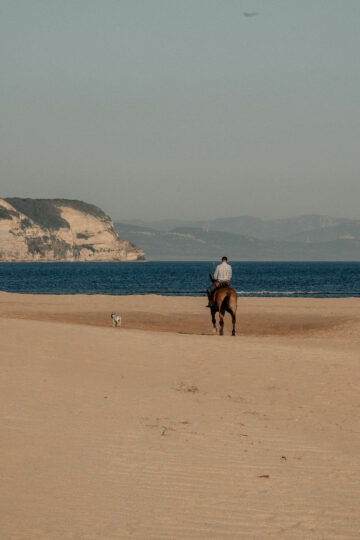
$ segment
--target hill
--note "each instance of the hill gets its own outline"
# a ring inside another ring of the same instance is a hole
[[[52,199],[7,198],[0,200],[0,261],[6,262],[35,261],[49,262],[54,261],[135,261],[144,259],[144,252],[126,240],[121,240],[113,225],[111,219],[98,207],[78,200]]]
[[[225,253],[234,260],[351,260],[356,261],[360,260],[360,220],[339,219],[326,216],[309,215],[286,219],[264,220],[248,216],[242,216],[231,218],[220,218],[207,221],[190,222],[175,220],[167,220],[155,222],[144,222],[138,221],[115,223],[115,227],[122,236],[135,243],[145,250],[149,259],[158,260],[211,260],[219,258]]]

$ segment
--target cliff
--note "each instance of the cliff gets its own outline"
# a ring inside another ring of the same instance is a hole
[[[111,219],[99,208],[81,201],[61,199],[35,199],[8,198],[0,200],[0,262],[49,262],[60,261],[65,262],[84,261],[136,261],[145,259],[144,252],[129,242],[119,238],[118,234],[114,229]]]

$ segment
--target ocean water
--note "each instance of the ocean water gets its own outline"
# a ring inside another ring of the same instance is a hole
[[[39,294],[103,294],[116,295],[149,294],[202,296],[209,285],[209,273],[213,273],[218,262],[147,262],[145,263],[0,263],[0,290],[11,292]],[[232,284],[240,296],[252,297],[360,297],[360,262],[232,262],[233,274]]]

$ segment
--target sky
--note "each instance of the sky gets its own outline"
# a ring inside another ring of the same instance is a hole
[[[360,38],[360,0],[0,0],[0,197],[70,198],[97,204],[114,219],[206,219],[247,214],[268,219],[310,214],[320,214],[360,219],[360,75],[359,64]],[[256,12],[251,18],[243,12]]]

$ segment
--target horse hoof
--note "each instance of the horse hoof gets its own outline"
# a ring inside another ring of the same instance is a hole
[[[233,332],[232,330],[232,336],[235,336],[236,335],[234,330]]]
[[[217,329],[215,328],[213,328],[212,332],[213,334],[217,334]]]

